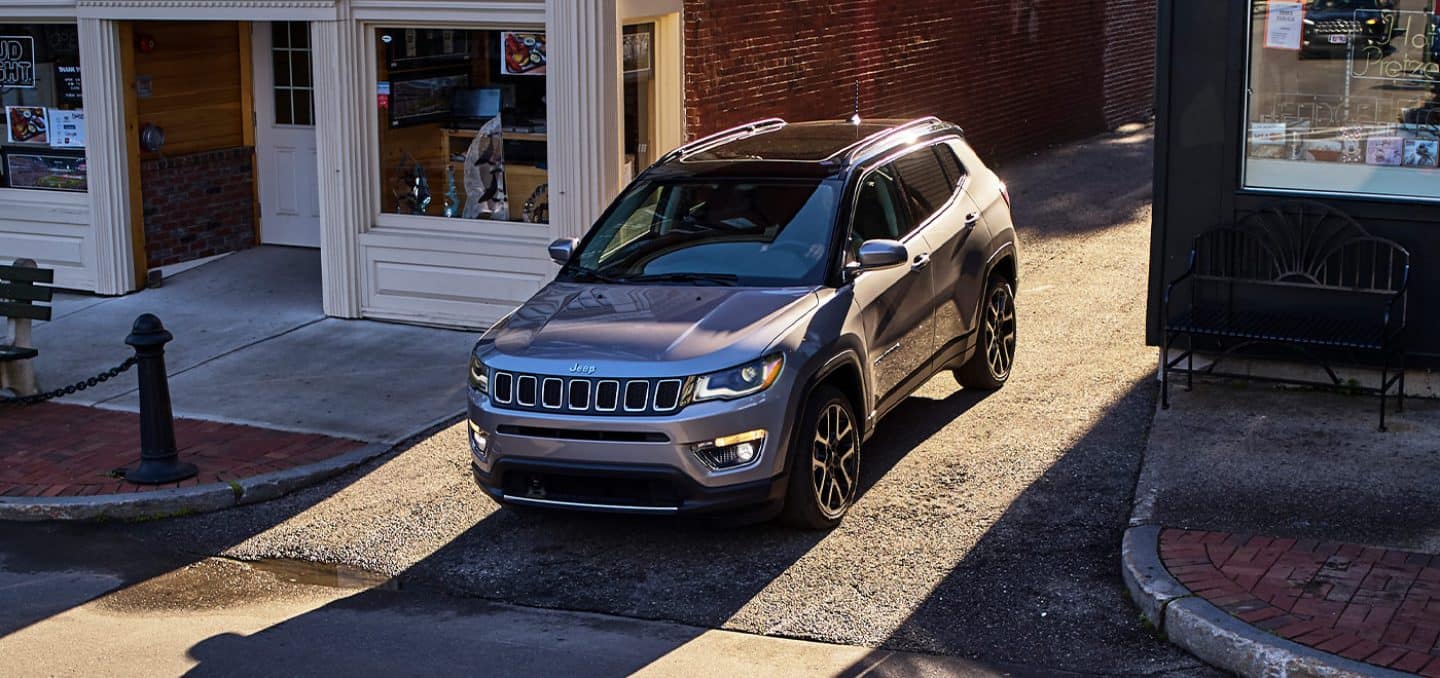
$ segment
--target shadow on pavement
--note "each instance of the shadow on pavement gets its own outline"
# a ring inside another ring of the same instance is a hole
[[[614,657],[595,649],[595,674],[613,675],[633,672],[677,649],[710,627],[720,627],[765,588],[782,584],[785,573],[829,534],[787,529],[772,523],[726,528],[691,521],[505,508],[488,514],[456,538],[398,575],[401,589],[519,602],[525,606],[605,613],[629,618],[595,622],[624,626],[636,619],[678,621],[688,626],[664,625],[663,636],[614,647]],[[330,653],[295,652],[295,642],[332,633],[337,613],[394,604],[398,597],[391,591],[372,590],[358,593],[246,637],[224,633],[192,647],[191,656],[201,662],[194,675],[227,675],[244,669],[243,658],[281,657],[287,670],[306,672],[331,668]],[[878,430],[864,460],[861,495],[883,478],[910,450],[984,399],[987,393],[956,391],[943,400],[911,398]],[[344,652],[384,654],[389,643],[421,650],[434,646],[435,631],[428,627],[386,630],[393,635],[380,644],[344,643]],[[514,641],[533,644],[537,652],[564,651],[564,642],[553,642],[541,628],[533,637]],[[523,675],[527,665],[487,668],[487,673]],[[469,649],[453,648],[457,666],[466,665]]]

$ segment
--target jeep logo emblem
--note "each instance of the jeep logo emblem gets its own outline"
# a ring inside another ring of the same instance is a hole
[[[596,371],[596,367],[593,365],[589,365],[580,363],[576,363],[570,367],[570,373],[574,374],[593,375]]]

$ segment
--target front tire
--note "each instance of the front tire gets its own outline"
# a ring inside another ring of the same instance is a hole
[[[988,286],[980,317],[981,326],[978,348],[970,359],[953,373],[957,381],[964,387],[985,390],[997,390],[1006,383],[1013,368],[1015,355],[1017,332],[1014,292],[1010,282],[1003,277],[997,276],[992,278]]]
[[[861,439],[852,403],[840,390],[830,385],[821,385],[809,396],[791,452],[790,470],[785,503],[780,520],[790,526],[805,529],[831,529],[839,523],[858,495]]]

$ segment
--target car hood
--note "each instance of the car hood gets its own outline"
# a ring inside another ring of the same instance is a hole
[[[813,288],[766,289],[727,287],[600,285],[554,282],[545,287],[498,326],[492,334],[494,349],[500,353],[530,359],[639,362],[682,361],[709,356],[721,364],[730,359],[737,363],[757,358],[783,331],[816,305]]]

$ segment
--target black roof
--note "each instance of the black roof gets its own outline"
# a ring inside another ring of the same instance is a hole
[[[717,134],[718,139],[700,139],[669,154],[651,171],[657,176],[735,176],[785,178],[821,178],[843,172],[856,158],[852,157],[868,140],[884,138],[885,133],[902,126],[919,125],[927,132],[958,129],[928,117],[920,120],[890,119],[865,120],[857,124],[844,121],[821,121],[790,123],[774,120],[752,123],[754,129],[738,128]]]

